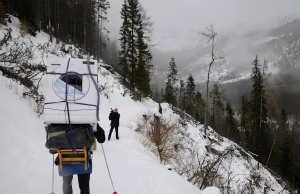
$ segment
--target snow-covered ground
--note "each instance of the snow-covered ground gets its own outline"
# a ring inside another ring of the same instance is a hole
[[[0,145],[3,149],[1,155],[0,166],[1,182],[0,193],[10,194],[25,193],[38,194],[51,192],[52,156],[45,147],[45,133],[42,118],[38,119],[36,115],[30,107],[28,101],[15,94],[15,90],[9,90],[6,78],[0,76],[0,89],[1,93],[0,102],[0,121],[1,125],[0,136]],[[125,193],[136,194],[140,193],[151,194],[180,194],[184,193],[199,194],[200,190],[188,182],[183,178],[174,172],[167,170],[150,151],[146,150],[135,138],[134,132],[126,127],[127,122],[133,119],[141,110],[149,108],[153,109],[157,108],[155,104],[148,103],[147,106],[133,101],[127,96],[123,97],[116,88],[110,100],[102,96],[101,101],[100,117],[101,119],[100,124],[105,130],[107,136],[109,129],[109,123],[108,116],[111,107],[118,107],[121,115],[120,139],[118,142],[112,135],[112,140],[103,144],[116,190],[120,193]],[[98,149],[95,151],[93,163],[93,172],[91,176],[91,193],[113,193],[104,159],[102,150],[99,144]],[[62,183],[62,178],[58,176],[58,170],[55,165],[55,187],[54,192],[58,194],[62,193],[61,185]],[[78,186],[76,176],[73,182],[74,192],[78,193]],[[17,93],[21,94],[21,90]]]
[[[198,189],[189,183],[175,172],[166,170],[168,169],[160,164],[157,158],[138,141],[132,127],[136,124],[136,119],[143,113],[148,112],[157,113],[158,105],[151,100],[147,100],[144,102],[136,102],[131,99],[129,95],[123,96],[123,89],[112,75],[106,69],[101,69],[100,77],[101,83],[107,87],[101,96],[100,111],[100,124],[105,130],[107,135],[109,128],[109,123],[108,116],[110,109],[117,107],[121,115],[120,138],[119,142],[112,135],[112,141],[103,143],[116,189],[120,193],[170,193],[174,194],[187,193],[201,193]],[[36,115],[32,110],[29,105],[28,99],[21,99],[22,87],[12,83],[12,90],[9,90],[10,80],[0,76],[0,89],[1,93],[0,106],[0,122],[2,125],[0,133],[0,145],[10,149],[3,149],[0,172],[5,179],[1,188],[0,186],[0,193],[31,193],[35,194],[50,192],[51,186],[52,157],[44,146],[45,142],[45,132],[43,126],[42,117],[38,119]],[[224,159],[221,166],[220,173],[226,177],[230,171],[231,177],[235,177],[236,181],[231,186],[239,188],[241,183],[246,183],[252,174],[256,163],[249,155],[247,160],[243,159],[241,154],[236,145],[225,139],[219,142],[213,143],[208,140],[203,138],[203,130],[202,126],[196,127],[189,123],[187,128],[187,132],[194,141],[192,146],[196,146],[204,158],[205,154],[212,162],[216,156],[206,150],[204,146],[209,145],[213,148],[221,152],[225,152],[230,147],[237,149],[234,153]],[[91,192],[99,192],[108,193],[112,192],[108,175],[105,165],[102,151],[100,145],[94,155],[94,169],[91,181]],[[282,189],[269,172],[262,168],[262,170],[257,171],[263,178],[262,186],[266,183],[273,189],[275,193]],[[164,117],[176,120],[179,117],[169,109],[167,104],[162,104]],[[55,167],[55,190],[56,194],[61,193],[61,179],[57,174],[57,167]],[[209,135],[209,139],[217,140],[217,136],[210,131]],[[73,181],[74,190],[78,190],[77,181]],[[103,95],[108,95],[109,99]],[[256,193],[260,193],[258,189]]]
[[[113,134],[112,141],[107,141],[103,144],[116,190],[120,193],[136,194],[140,193],[151,194],[167,194],[165,193],[173,194],[192,193],[199,194],[216,194],[216,188],[201,192],[197,187],[191,184],[176,173],[168,170],[165,166],[161,165],[159,161],[154,154],[149,151],[136,139],[135,132],[128,127],[132,121],[145,110],[157,110],[157,104],[150,100],[144,103],[134,102],[129,95],[123,96],[123,89],[117,81],[112,77],[108,71],[103,68],[100,72],[101,84],[107,86],[101,96],[100,111],[100,124],[105,131],[107,136],[110,126],[108,116],[110,112],[110,108],[118,107],[121,117],[121,122],[119,130],[120,136],[120,141],[116,141]],[[30,99],[23,99],[22,94],[24,88],[11,80],[0,75],[0,121],[1,125],[0,134],[0,146],[4,148],[1,154],[0,166],[1,182],[0,193],[10,194],[23,193],[39,194],[51,192],[52,156],[45,147],[45,131],[42,118],[42,115],[39,119],[34,111],[35,103]],[[34,48],[35,62],[39,63],[47,57],[58,56],[66,56],[60,49],[64,46],[61,44],[48,44],[49,36],[45,33],[41,32],[35,37],[30,36],[25,33],[22,37],[19,29],[20,24],[17,18],[12,17],[12,23],[7,25],[12,29],[12,35],[13,41],[18,41]],[[103,152],[99,144],[98,149],[94,152],[93,167],[93,172],[91,178],[91,193],[112,193],[113,191],[105,164]],[[62,178],[58,176],[58,170],[55,165],[55,177],[54,192],[58,194],[62,193],[61,185],[62,183]],[[79,192],[77,180],[75,176],[73,183],[73,188],[76,194]],[[2,31],[7,27],[1,26]],[[73,49],[78,53],[78,49]],[[109,95],[109,99],[104,96]]]
[[[180,194],[184,193],[193,194],[215,194],[219,192],[217,188],[213,187],[201,192],[197,187],[187,182],[185,176],[181,177],[174,171],[170,171],[160,163],[156,156],[144,147],[140,142],[134,129],[138,118],[145,113],[153,114],[158,112],[158,104],[149,99],[142,102],[132,100],[129,94],[123,95],[125,91],[121,84],[116,80],[117,76],[102,67],[99,73],[101,86],[103,86],[100,103],[100,124],[105,130],[107,135],[110,127],[108,117],[111,108],[118,108],[121,115],[119,132],[120,140],[116,141],[113,134],[111,141],[103,144],[116,190],[120,193],[133,194],[143,193],[148,194]],[[0,75],[0,121],[1,125],[0,134],[0,145],[3,149],[0,164],[0,173],[3,178],[1,183],[0,192],[5,194],[26,193],[38,194],[51,192],[52,157],[45,147],[45,134],[42,117],[38,118],[30,106],[34,106],[33,102],[22,98],[22,87],[12,83],[12,90],[9,90],[10,81]],[[264,188],[268,188],[268,193],[277,193],[282,190],[282,186],[278,184],[275,178],[265,169],[256,170],[257,162],[241,148],[232,142],[219,136],[210,128],[208,138],[204,138],[203,126],[194,124],[188,121],[185,133],[188,141],[185,145],[189,148],[197,148],[200,159],[214,161],[219,155],[211,151],[214,150],[219,153],[224,153],[231,149],[231,153],[223,157],[219,170],[220,180],[232,179],[230,185],[221,184],[217,186],[228,186],[238,192],[253,183],[252,177],[257,174],[261,177],[258,186],[254,186],[255,193],[262,193]],[[94,155],[93,172],[91,179],[91,193],[113,193],[100,145]],[[42,61],[46,55],[52,55],[64,56],[63,52],[55,49],[63,45],[49,44],[46,48],[46,52],[36,51],[36,58]],[[36,38],[27,36],[23,37],[19,41],[32,41],[33,46],[45,43],[49,38],[47,34],[41,32]],[[178,114],[174,113],[167,104],[162,104],[164,118],[170,118],[176,122],[179,118]],[[55,194],[61,193],[61,177],[58,176],[57,167],[55,167]],[[17,38],[18,21],[14,20],[13,32]],[[73,179],[74,191],[78,192],[77,180]],[[176,163],[171,163],[173,167],[178,167]],[[197,162],[190,165],[196,165]]]

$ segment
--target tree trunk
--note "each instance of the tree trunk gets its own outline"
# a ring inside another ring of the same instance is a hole
[[[86,15],[87,11],[86,0],[84,0],[84,20],[83,18],[84,22],[83,26],[84,32],[84,48],[85,52],[87,49],[87,45],[86,41],[87,43],[86,36]]]
[[[266,166],[268,166],[268,163],[272,153],[275,142],[275,138],[274,138],[272,146],[267,160]]]
[[[101,17],[100,20],[100,29],[99,34],[100,32],[99,36],[100,40],[99,45],[100,43],[99,52],[99,56],[102,57],[102,50],[103,42],[102,38],[103,34],[102,32],[103,28],[103,18]],[[101,16],[102,16],[102,9],[101,11]]]
[[[98,25],[96,29],[97,29],[97,58],[99,61],[101,54],[101,38],[99,37],[100,35],[100,31],[102,30],[102,26],[100,24],[100,16],[102,16],[102,10],[100,8],[100,1],[98,1],[98,11],[97,18],[98,16],[97,21]],[[100,25],[100,29],[99,31],[99,27]]]
[[[57,6],[57,23],[56,21],[57,27],[56,25],[57,38],[56,36],[57,44],[59,42],[60,34],[60,0],[56,0],[58,1]]]
[[[76,13],[75,6],[75,0],[73,0],[72,5],[73,3],[73,42],[76,46],[76,41],[77,43],[76,38],[76,18],[75,11]]]
[[[132,20],[132,26],[131,31],[132,29],[131,35],[132,41],[131,39],[132,43],[131,47],[132,51],[131,56],[131,61],[132,65],[131,63],[132,70],[131,75],[132,73],[131,77],[132,77],[131,81],[132,79],[132,90],[134,90],[134,67],[135,65],[133,61],[134,59],[134,52],[133,54],[134,48],[134,25]]]
[[[205,134],[206,136],[208,126],[207,125],[207,121],[208,107],[208,103],[209,89],[210,73],[211,67],[215,59],[214,58],[214,53],[213,55],[214,49],[214,40],[213,38],[212,49],[212,60],[210,64],[209,63],[208,77],[207,81],[206,100],[205,115],[205,122],[204,126],[205,130]]]
[[[54,34],[57,39],[57,0],[54,0],[54,22],[56,23],[53,24],[54,28],[54,32],[56,32]]]
[[[48,25],[50,37],[50,42],[52,42],[52,32],[51,19],[50,6],[50,2],[49,1],[51,0],[48,0]]]
[[[40,31],[41,29],[41,7],[40,0],[37,0],[37,12],[36,16],[37,26]]]

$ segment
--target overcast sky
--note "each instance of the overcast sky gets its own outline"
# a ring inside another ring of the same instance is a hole
[[[285,15],[292,14],[300,15],[300,0],[140,0],[140,1],[147,11],[149,16],[151,16],[154,23],[155,32],[155,36],[162,36],[170,31],[176,32],[193,31],[201,30],[209,24],[214,24],[218,30],[230,29],[239,25],[240,23],[258,26],[270,24],[270,19]],[[112,35],[114,39],[118,33],[121,23],[120,14],[121,6],[124,0],[110,0],[111,8],[109,11],[109,22],[108,27]]]

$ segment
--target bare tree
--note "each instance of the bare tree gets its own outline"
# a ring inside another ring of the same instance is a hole
[[[204,189],[203,188],[208,185],[206,184],[210,184],[215,180],[217,173],[218,175],[220,165],[222,161],[226,156],[234,151],[231,147],[230,149],[226,150],[226,152],[219,154],[215,161],[208,161],[205,167],[204,168],[204,174],[202,176],[202,183],[200,185],[200,189]]]
[[[50,4],[49,0],[48,1],[48,25],[49,31],[48,31],[50,35],[50,42],[52,42],[52,30],[51,19],[51,15]]]
[[[178,132],[178,127],[176,124],[159,117],[155,115],[154,116],[144,115],[139,121],[137,128],[135,130],[142,135],[142,142],[144,146],[149,148],[153,153],[157,155],[161,163],[169,162],[171,159],[175,159],[178,154],[178,150],[180,146],[180,142],[176,135],[177,130]]]
[[[209,65],[207,80],[207,85],[206,98],[205,115],[204,127],[205,129],[205,136],[206,134],[208,125],[207,124],[208,105],[209,87],[210,74],[211,68],[215,60],[217,59],[214,52],[215,43],[215,39],[217,35],[213,27],[213,25],[210,26],[210,27],[205,30],[207,31],[201,32],[200,33],[200,34],[207,38],[208,38],[208,42],[211,42],[212,44],[211,57],[211,61]]]
[[[42,94],[40,94],[39,89],[41,85],[41,80],[43,76],[46,71],[46,66],[43,64],[37,64],[33,62],[35,49],[31,42],[29,45],[21,41],[17,38],[12,39],[11,33],[11,29],[8,29],[4,34],[3,38],[0,41],[0,61],[3,63],[0,65],[0,69],[3,73],[3,75],[16,81],[26,87],[26,91],[23,94],[23,96],[28,96],[32,98],[36,102],[37,106],[37,111],[40,116],[43,110],[42,106],[43,104],[44,98]]]

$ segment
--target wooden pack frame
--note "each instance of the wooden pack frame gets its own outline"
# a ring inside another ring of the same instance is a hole
[[[58,148],[57,151],[59,158],[59,166],[61,172],[63,164],[73,164],[84,163],[84,170],[87,170],[88,168],[88,156],[86,147],[85,146],[81,149],[76,149],[77,152],[75,152],[71,149],[62,149]]]

